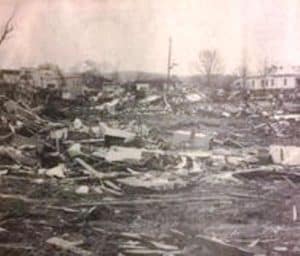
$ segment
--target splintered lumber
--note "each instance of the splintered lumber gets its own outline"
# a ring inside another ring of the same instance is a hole
[[[122,192],[109,188],[103,185],[100,186],[100,187],[102,190],[112,194],[116,196],[122,196],[123,194]]]
[[[182,232],[180,231],[175,229],[171,229],[170,232],[170,233],[176,237],[176,238],[181,240],[185,238],[187,236]]]
[[[94,139],[94,138],[92,139],[88,139],[74,140],[76,141],[72,140],[66,140],[61,143],[66,144],[74,144],[74,142],[82,144],[90,144],[104,142],[104,139],[102,138],[98,139]]]
[[[23,106],[22,106],[16,102],[11,100],[8,100],[4,105],[4,106],[8,113],[18,114],[19,115],[25,119],[41,123],[47,123],[47,121],[46,121],[41,118],[36,114],[31,111],[27,108]]]
[[[261,179],[268,180],[266,179],[273,180],[280,180],[288,178],[288,179],[294,183],[300,182],[300,173],[294,172],[295,173],[285,171],[271,170],[266,170],[252,169],[254,170],[249,169],[251,170],[247,170],[239,171],[234,173],[233,176],[238,178],[257,179]]]
[[[6,142],[13,137],[14,133],[13,135],[13,132],[11,132],[5,135],[1,136],[0,137],[0,141],[1,143]]]
[[[123,232],[119,235],[125,239],[129,239],[130,242],[124,244],[120,246],[119,246],[126,255],[165,255],[165,253],[169,253],[172,255],[176,255],[181,253],[181,252],[178,247],[178,246],[166,244],[163,242],[155,241],[155,239],[151,237],[142,234]]]
[[[155,247],[158,249],[168,251],[175,251],[180,249],[176,246],[167,244],[161,242],[151,241],[150,243]]]
[[[26,255],[31,252],[34,251],[34,247],[25,245],[20,243],[0,243],[0,255]]]
[[[114,183],[108,180],[107,180],[103,182],[105,183],[104,184],[109,187],[110,187],[115,190],[120,191],[121,191],[121,188]]]
[[[0,232],[7,232],[7,230],[1,227],[0,228]]]
[[[220,240],[214,239],[201,235],[197,235],[196,237],[199,245],[199,254],[200,256],[202,251],[208,253],[204,255],[213,255],[232,256],[252,256],[255,254],[253,253],[245,250],[228,244]]]
[[[242,145],[238,142],[230,138],[229,138],[225,140],[224,144],[227,145],[239,148],[243,148],[243,145]]]
[[[5,157],[7,157],[16,162],[20,164],[23,164],[29,166],[33,166],[37,164],[37,161],[23,154],[23,152],[19,150],[9,146],[0,146],[0,156]]]
[[[291,187],[295,189],[296,187],[297,189],[297,186],[293,181],[288,178],[288,177],[285,176],[283,177]]]
[[[44,174],[50,177],[63,178],[65,178],[65,173],[69,172],[68,171],[68,170],[65,165],[66,164],[58,164],[58,165],[52,168],[48,169],[40,169],[39,172],[40,174]]]
[[[6,194],[0,193],[0,198],[5,199],[9,199],[18,200],[22,201],[26,203],[38,203],[39,201],[34,199],[28,198],[24,196],[20,195],[10,194]]]
[[[26,197],[22,195],[12,194],[8,194],[0,193],[0,199],[6,199],[17,200],[21,201],[25,203],[32,204],[38,204],[36,205],[43,203],[43,202],[39,200]],[[42,205],[43,208],[46,208],[52,210],[62,211],[70,213],[74,213],[79,212],[79,210],[66,207],[62,206],[58,206],[52,205],[46,204],[48,205]]]
[[[104,178],[105,174],[101,172],[99,172],[92,167],[92,166],[88,164],[83,160],[79,158],[75,158],[75,161],[78,163],[93,176],[100,179]]]
[[[141,240],[142,238],[142,236],[140,234],[128,232],[121,232],[120,235],[121,237],[132,240]]]
[[[43,207],[46,207],[47,209],[61,211],[68,213],[77,213],[81,211],[74,209],[66,207],[58,206],[50,205],[48,205]]]
[[[122,205],[126,206],[141,205],[149,204],[170,203],[189,203],[194,202],[213,201],[217,201],[221,204],[232,204],[231,200],[233,200],[233,198],[226,197],[222,196],[216,197],[195,197],[192,196],[188,197],[170,197],[152,198],[138,199],[124,200],[126,199],[118,200],[113,200],[97,201],[93,202],[83,203],[72,205],[72,207],[85,207],[89,206],[110,205]],[[260,199],[259,196],[258,199]]]
[[[274,163],[279,164],[291,166],[300,165],[300,157],[299,159],[300,151],[300,147],[298,146],[294,146],[276,145],[271,145],[270,148],[270,152],[272,159]]]
[[[114,172],[109,173],[105,173],[95,170],[92,166],[88,164],[83,160],[80,158],[75,158],[75,161],[79,164],[87,171],[93,176],[99,179],[106,179],[120,177],[124,176],[123,174]]]
[[[139,245],[139,242],[134,243],[132,242],[129,243],[121,244],[118,246],[122,251],[127,250],[133,250],[131,249],[135,250],[140,249],[138,250],[143,249],[147,249],[146,247]]]
[[[58,237],[52,237],[46,241],[47,243],[55,246],[64,250],[69,251],[75,254],[83,256],[89,256],[93,254],[89,251],[77,247],[78,243],[79,242],[71,242]]]
[[[293,213],[293,220],[294,222],[297,221],[298,217],[297,209],[296,205],[293,205],[292,209]]]
[[[122,251],[127,255],[146,255],[157,256],[166,255],[166,251],[162,250],[154,249],[150,249],[144,248],[146,249],[135,248],[137,249],[129,249]],[[180,251],[173,251],[168,255],[182,255],[182,252]]]

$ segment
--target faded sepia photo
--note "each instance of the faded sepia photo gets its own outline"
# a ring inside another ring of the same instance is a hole
[[[165,256],[300,256],[300,13],[300,0],[14,0],[0,0],[0,256],[71,256],[132,256],[136,255]]]

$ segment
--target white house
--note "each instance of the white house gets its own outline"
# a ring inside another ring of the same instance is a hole
[[[241,78],[235,81],[233,85],[241,87],[245,86],[245,89],[252,91],[272,91],[293,90],[300,89],[300,67],[296,66],[291,67],[287,68],[278,67],[280,68],[274,68],[266,75],[248,76],[245,80],[245,84],[243,84],[243,80]]]
[[[291,90],[299,88],[300,80],[300,75],[284,74],[280,75],[271,75],[263,76],[247,77],[245,85],[247,90]]]

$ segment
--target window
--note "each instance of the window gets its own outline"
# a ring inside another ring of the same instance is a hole
[[[288,79],[284,78],[284,85],[287,85],[287,80]]]
[[[255,84],[255,80],[252,80],[252,85],[254,88]]]
[[[264,87],[264,80],[262,78],[261,82],[261,86]]]
[[[268,80],[265,81],[266,87],[268,87]]]
[[[271,79],[271,85],[274,86],[274,79]]]

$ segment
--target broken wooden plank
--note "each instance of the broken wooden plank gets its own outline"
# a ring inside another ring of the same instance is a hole
[[[29,166],[34,166],[37,164],[37,160],[36,160],[25,155],[24,155],[22,151],[14,148],[10,146],[0,146],[0,156],[9,157],[9,158],[17,163],[22,164]]]
[[[252,256],[255,254],[251,252],[241,248],[236,247],[232,245],[226,243],[218,239],[210,238],[203,235],[197,235],[196,238],[199,245],[199,248],[195,249],[199,252],[199,255],[202,255],[201,252],[206,255],[213,255],[232,256]]]
[[[34,251],[34,247],[27,245],[25,245],[21,243],[0,243],[0,255],[27,255]]]
[[[300,173],[298,172],[291,172],[275,170],[267,170],[261,169],[263,170],[257,169],[250,169],[248,170],[238,171],[233,173],[233,176],[237,178],[255,179],[274,180],[281,180],[287,178],[294,183],[300,182]]]
[[[52,237],[46,241],[47,243],[55,246],[61,249],[72,252],[72,253],[83,256],[88,256],[92,255],[92,252],[77,247],[78,243],[79,242],[71,242],[58,237]]]
[[[66,140],[61,143],[66,144],[67,144],[67,145],[76,143],[85,144],[101,143],[105,142],[104,141],[104,139],[102,138],[98,139],[89,139],[73,140]]]
[[[226,204],[231,203],[232,198],[222,196],[218,197],[195,197],[191,196],[192,197],[171,197],[153,198],[137,199],[125,200],[127,199],[119,200],[112,200],[98,201],[85,203],[81,203],[72,205],[72,207],[85,207],[103,205],[122,205],[126,206],[137,205],[149,204],[170,203],[183,203],[198,202],[209,201],[214,202],[212,201],[217,201],[221,204]]]
[[[38,200],[32,199],[24,196],[22,195],[8,194],[0,193],[0,198],[5,199],[13,199],[22,201],[28,203],[37,203],[40,201]]]
[[[129,249],[122,251],[127,255],[146,255],[157,256],[166,255],[167,252],[163,250],[153,249],[141,249],[137,248],[135,249]],[[168,252],[168,255],[182,255],[182,252],[180,251],[171,251],[173,252]]]
[[[150,242],[156,249],[168,251],[176,251],[180,249],[177,246],[173,245],[166,244],[161,242],[151,241]]]
[[[92,167],[92,166],[88,164],[83,160],[79,158],[75,158],[75,161],[78,163],[93,176],[97,178],[102,179],[105,175],[104,173],[100,172],[99,172]]]
[[[13,194],[8,194],[0,193],[0,198],[3,199],[8,199],[19,200],[25,203],[36,204],[42,204],[41,207],[52,210],[56,210],[63,211],[69,213],[75,213],[79,212],[79,210],[70,208],[68,207],[62,206],[48,205],[50,204],[44,205],[42,201],[35,199],[29,198],[25,196],[21,195]]]
[[[83,160],[80,158],[75,158],[75,161],[79,164],[87,171],[93,176],[101,180],[102,179],[108,179],[120,177],[128,176],[121,173],[112,172],[108,173],[105,173],[98,171],[92,167],[92,166],[88,164]]]
[[[110,193],[115,196],[122,196],[123,194],[122,192],[115,190],[105,186],[106,185],[101,185],[100,188],[104,191]]]
[[[293,221],[296,222],[298,218],[298,214],[296,205],[293,205],[292,209],[293,215]]]

